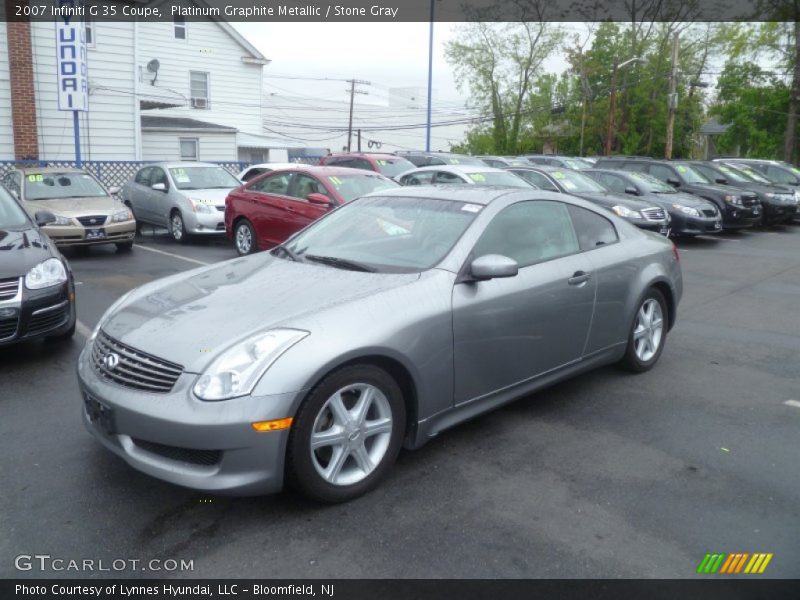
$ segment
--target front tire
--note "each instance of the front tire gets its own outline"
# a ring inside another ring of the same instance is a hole
[[[668,320],[669,319],[666,301],[662,293],[654,288],[650,288],[639,302],[633,322],[628,337],[628,344],[625,355],[621,362],[622,366],[628,370],[639,373],[650,370],[657,362],[663,350],[669,325]]]
[[[310,393],[298,411],[289,437],[286,468],[289,480],[306,495],[323,502],[333,503],[351,500],[375,488],[388,472],[400,451],[405,431],[406,414],[402,391],[394,378],[380,368],[370,365],[354,365],[334,372],[321,381]]]
[[[170,214],[169,230],[173,240],[179,243],[186,243],[188,240],[188,235],[186,231],[185,224],[181,213],[177,209]]]
[[[234,241],[237,252],[240,257],[254,253],[257,249],[256,236],[253,226],[247,219],[241,219],[236,225],[234,229]]]

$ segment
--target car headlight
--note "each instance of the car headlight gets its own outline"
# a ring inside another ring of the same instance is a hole
[[[796,201],[800,202],[800,190],[794,190],[793,194]]]
[[[639,211],[632,210],[624,206],[618,205],[612,207],[612,211],[619,216],[625,218],[635,218],[640,219],[643,217]]]
[[[775,198],[776,196],[776,194],[772,192],[764,192],[764,196],[769,199]]]
[[[119,298],[106,310],[98,321],[88,341],[91,342],[95,339],[102,325],[106,320],[118,307],[124,303],[134,290],[130,290],[124,294]]]
[[[38,264],[29,271],[25,277],[25,285],[27,289],[34,290],[41,289],[61,284],[67,281],[67,272],[61,260],[54,258],[50,258]]]
[[[196,198],[189,198],[189,202],[191,203],[193,211],[199,213],[212,213],[216,211],[215,206],[207,200]]]
[[[46,226],[70,226],[75,224],[72,218],[60,215],[55,215],[54,213],[55,220]]]
[[[249,394],[263,374],[274,362],[279,357],[296,343],[310,334],[306,331],[293,329],[273,329],[248,338],[226,350],[212,362],[197,381],[193,389],[195,395],[200,399],[209,401],[224,400]]]
[[[129,209],[125,209],[114,213],[112,216],[111,223],[128,221],[133,219],[133,213]]]
[[[699,211],[695,208],[679,204],[673,204],[673,208],[674,208],[685,214],[696,217],[700,217],[701,215]]]
[[[743,203],[740,197],[735,195],[725,195],[724,197],[724,201],[735,205],[743,205]]]

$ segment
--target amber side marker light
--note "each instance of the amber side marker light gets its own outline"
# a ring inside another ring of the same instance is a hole
[[[263,432],[276,431],[290,428],[293,421],[292,416],[287,418],[267,421],[253,422],[251,425],[253,429],[259,432]]]

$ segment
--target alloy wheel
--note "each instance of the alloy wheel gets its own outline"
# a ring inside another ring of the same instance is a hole
[[[353,485],[367,478],[382,461],[390,445],[393,423],[391,407],[384,393],[371,384],[357,383],[339,389],[325,403],[317,415],[312,430],[309,447],[313,465],[319,475],[330,484],[341,486]]]
[[[171,224],[172,236],[176,241],[180,241],[183,237],[183,229],[184,231],[182,216],[177,212],[172,215],[171,220]]]
[[[237,250],[242,256],[250,253],[252,249],[252,243],[253,243],[251,230],[247,224],[243,223],[236,228],[236,244]]]
[[[655,298],[647,298],[638,311],[633,333],[634,350],[638,359],[645,363],[651,360],[657,353],[663,337],[663,329],[664,325],[662,309],[660,304]]]

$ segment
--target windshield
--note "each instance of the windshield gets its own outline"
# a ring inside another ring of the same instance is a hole
[[[414,164],[403,158],[393,158],[389,159],[375,159],[380,173],[387,177],[393,178],[394,177],[409,170],[416,168]]]
[[[395,187],[399,187],[399,184],[382,176],[365,173],[357,175],[345,175],[329,176],[328,180],[333,186],[338,194],[343,198],[345,202],[349,202],[355,199],[370,193]]]
[[[494,186],[503,186],[527,188],[533,187],[527,181],[510,172],[496,171],[491,171],[487,172],[474,172],[465,174],[472,182],[479,185]]]
[[[717,168],[728,180],[743,183],[751,183],[753,179],[751,179],[744,174],[738,169],[732,167],[724,166],[720,166]]]
[[[347,263],[362,265],[361,270],[384,272],[418,272],[431,268],[446,256],[483,207],[482,205],[436,199],[395,197],[370,197],[359,199],[338,209],[325,218],[313,224],[290,241],[287,248],[301,260],[312,260],[329,264],[340,263],[344,269]]]
[[[772,182],[757,171],[751,167],[747,165],[736,166],[737,170],[744,175],[749,178],[749,180],[764,184],[771,184]],[[720,167],[723,172],[726,167]]]
[[[92,197],[107,197],[108,195],[101,185],[89,174],[77,172],[49,172],[47,173],[26,173],[25,178],[25,185],[24,200],[29,201],[56,199]]]
[[[677,193],[677,190],[673,187],[663,182],[650,174],[638,172],[628,172],[627,175],[641,184],[645,191],[655,193]]]
[[[674,169],[679,173],[686,183],[697,183],[702,184],[711,183],[711,180],[706,177],[692,167],[687,165],[676,165]]]
[[[13,197],[4,187],[0,186],[0,230],[6,230],[29,226],[29,222],[24,211]]]
[[[554,170],[550,174],[567,193],[603,193],[607,191],[605,188],[586,175],[574,171],[566,170]]]
[[[170,173],[178,189],[185,190],[212,189],[231,189],[240,186],[241,182],[221,167],[213,166],[195,166],[190,167],[179,167],[169,168]]]

